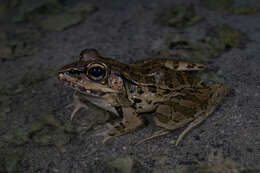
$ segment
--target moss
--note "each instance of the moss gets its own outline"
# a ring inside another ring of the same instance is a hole
[[[230,12],[235,15],[253,15],[259,12],[260,10],[260,8],[259,7],[251,6],[247,4],[243,4],[236,6],[232,6],[233,2],[233,0],[200,0],[201,5],[205,8],[206,8],[210,10],[222,10]]]
[[[167,46],[165,51],[172,52],[176,55],[182,55],[185,57],[191,57],[203,61],[210,59],[210,58],[218,56],[225,51],[230,49],[231,48],[240,46],[243,39],[244,39],[244,35],[239,31],[225,24],[223,25],[217,26],[216,28],[210,29],[212,34],[212,30],[213,30],[215,34],[213,35],[209,35],[197,41],[182,37],[178,36],[171,38],[167,38],[166,44]]]
[[[6,116],[7,117],[5,112],[1,110],[0,115],[0,127],[2,127],[5,120],[6,120]]]
[[[7,38],[7,33],[3,32],[0,32],[0,41],[6,40]]]
[[[246,4],[242,5],[241,5],[234,7],[231,8],[231,13],[235,15],[253,15],[259,12],[260,12],[260,8],[258,7],[251,6]]]
[[[10,47],[7,45],[1,44],[0,47],[0,59],[4,60],[8,60],[8,59],[12,58],[12,51],[11,47]]]
[[[62,125],[60,121],[55,118],[52,114],[42,114],[39,119],[35,122],[26,127],[16,129],[7,133],[7,134],[1,136],[1,141],[3,141],[6,145],[11,144],[15,146],[21,146],[32,141],[38,144],[43,146],[48,145],[53,145],[58,147],[62,146],[66,144],[77,134],[75,130],[75,127],[71,126],[69,127]]]
[[[79,3],[73,7],[67,7],[60,3],[60,1],[56,0],[53,1],[51,0],[36,1],[32,0],[24,0],[19,6],[18,8],[20,13],[12,19],[16,22],[23,22],[28,21],[33,23],[41,28],[41,29],[49,31],[61,31],[69,27],[79,23],[84,20],[84,18],[93,12],[97,10],[96,6],[95,6],[91,4],[83,3]]]
[[[47,68],[44,68],[40,69],[38,71],[34,71],[28,72],[24,75],[20,81],[20,84],[24,86],[25,87],[27,87],[39,82],[43,81],[51,77],[52,74],[53,76],[53,70]]]
[[[35,20],[40,19],[43,15],[50,14],[54,14],[59,12],[63,10],[63,7],[61,3],[57,0],[44,0],[40,1],[28,0],[22,0],[18,7],[19,14],[18,12],[17,15],[12,19],[16,22],[22,22],[28,20]]]
[[[82,17],[79,15],[74,15],[67,13],[63,14],[59,14],[50,16],[44,19],[39,22],[39,25],[42,29],[50,31],[61,31],[69,27],[70,26],[80,23],[82,21]]]
[[[256,169],[250,168],[252,169],[244,169],[239,173],[260,173],[260,169]]]
[[[230,9],[231,5],[232,7],[233,1],[234,0],[200,0],[201,5],[205,8],[209,9],[210,10],[226,10]]]
[[[134,163],[132,159],[127,157],[125,158],[118,158],[107,163],[108,171],[110,173],[131,173],[133,168]]]
[[[9,147],[11,148],[5,148],[0,151],[0,172],[7,173],[11,173],[20,172],[21,168],[21,164],[20,163],[24,152],[23,151],[21,148],[13,148]]]
[[[243,36],[241,32],[225,24],[218,27],[217,26],[216,33],[216,37],[218,40],[219,44],[219,48],[221,49],[225,49],[227,47],[238,47],[241,43],[241,41]]]
[[[11,0],[0,5],[0,17],[7,18],[3,15],[12,11],[16,11],[15,16],[11,16],[12,20],[5,21],[12,26],[11,22],[19,23],[23,23],[25,25],[19,25],[15,31],[9,31],[6,33],[0,33],[0,60],[4,61],[8,60],[12,60],[18,57],[33,55],[39,51],[38,44],[46,30],[49,31],[61,31],[81,22],[89,15],[97,10],[96,6],[86,3],[79,3],[72,7],[67,7],[58,0],[44,0],[40,1],[30,0]]]
[[[208,59],[218,54],[215,49],[213,49],[212,45],[211,45],[207,42],[204,41],[206,40],[193,41],[186,38],[176,38],[178,39],[173,39],[168,42],[167,44],[169,49],[176,52],[176,54],[195,58],[203,61]]]
[[[17,7],[20,3],[20,0],[8,0],[8,6],[9,8],[13,8]]]
[[[30,127],[27,131],[28,136],[36,143],[43,146],[49,145],[53,145],[59,147],[65,145],[70,142],[70,141],[76,134],[74,130],[75,128],[71,126],[62,125],[60,121],[55,118],[52,114],[42,114],[39,120]]]
[[[18,57],[31,55],[37,52],[36,42],[37,43],[42,37],[42,35],[39,31],[35,32],[31,30],[22,29],[18,29],[14,32],[6,32],[2,34],[1,33],[0,44],[1,42],[0,51],[0,60],[9,60],[14,59]]]
[[[224,157],[222,152],[217,150],[215,152],[214,150],[207,154],[206,161],[202,162],[198,165],[193,166],[181,169],[180,173],[226,173],[235,172],[239,173],[242,169],[243,171],[243,167],[244,166],[240,165],[232,160]]]
[[[61,127],[61,122],[57,119],[55,118],[53,114],[42,114],[40,120],[41,118],[41,123],[45,125],[50,126],[57,127],[57,128]]]
[[[202,17],[197,15],[195,10],[192,4],[182,3],[181,4],[177,4],[174,8],[166,9],[163,13],[160,19],[161,23],[168,26],[175,27],[179,29],[186,28],[191,26],[199,22],[203,19]]]
[[[5,2],[1,2],[0,5],[0,18],[5,14],[8,8],[8,4]]]
[[[74,8],[70,9],[68,9],[65,11],[64,12],[53,15],[49,15],[39,22],[38,24],[42,29],[50,31],[61,31],[68,28],[69,27],[79,23],[84,20],[84,18],[93,12],[96,11],[97,8],[93,5],[89,4],[82,4],[82,6],[78,6]]]
[[[59,147],[60,147],[69,143],[73,136],[70,134],[64,133],[64,131],[57,129],[49,128],[45,127],[44,129],[37,133],[32,137],[33,141],[38,144],[44,146],[53,145]]]

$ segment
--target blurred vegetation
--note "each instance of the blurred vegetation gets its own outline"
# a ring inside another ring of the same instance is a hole
[[[166,9],[163,13],[160,18],[160,22],[164,25],[170,26],[171,27],[175,27],[179,29],[181,29],[189,27],[203,20],[203,17],[197,15],[195,9],[192,4],[185,3],[181,3],[176,5],[172,8]]]
[[[247,4],[248,2],[249,1],[245,1],[238,5],[234,5],[236,1],[234,0],[200,0],[201,5],[205,8],[209,9],[210,10],[226,11],[231,13],[235,15],[253,15],[259,12],[260,12],[260,6],[258,7],[251,5]]]
[[[196,60],[202,61],[206,61],[214,57],[218,56],[224,52],[232,48],[237,47],[241,47],[244,39],[245,41],[245,35],[238,30],[229,26],[230,25],[223,24],[209,29],[210,33],[203,38],[196,40],[191,40],[175,33],[174,36],[170,36],[166,37],[164,41],[156,46],[152,46],[150,53],[156,56],[160,55],[167,56],[179,56],[188,57]]]
[[[127,158],[119,158],[112,160],[107,163],[108,171],[110,173],[132,173],[133,171],[132,172],[134,164],[133,158],[132,160],[130,157],[125,157]]]
[[[3,150],[0,150],[0,172],[3,173],[16,173],[20,172],[21,168],[21,163],[22,156],[24,153],[23,149],[21,148],[16,148],[8,147]]]
[[[232,6],[233,2],[233,0],[200,0],[201,5],[205,8],[206,8],[210,10],[227,10]]]
[[[10,60],[19,57],[25,56],[32,55],[38,52],[38,43],[43,37],[46,32],[51,31],[62,31],[72,26],[80,23],[89,15],[96,11],[97,7],[91,4],[87,3],[78,3],[74,5],[67,5],[58,0],[44,0],[40,1],[30,0],[7,0],[0,4],[0,20],[6,24],[7,28],[1,28],[0,33],[0,61]]]
[[[260,7],[256,7],[245,4],[243,5],[241,5],[233,7],[230,9],[232,13],[232,14],[237,15],[253,15],[259,12],[260,12]]]

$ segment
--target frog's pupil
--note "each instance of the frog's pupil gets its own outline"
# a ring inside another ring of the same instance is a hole
[[[94,77],[98,77],[103,76],[105,72],[102,68],[98,67],[94,67],[89,70],[89,74],[90,74]]]

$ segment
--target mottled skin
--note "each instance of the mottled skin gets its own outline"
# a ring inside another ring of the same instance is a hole
[[[58,78],[69,84],[75,89],[83,93],[88,100],[96,105],[117,115],[119,121],[113,121],[113,126],[109,129],[105,135],[104,142],[114,136],[118,136],[132,131],[143,124],[143,120],[140,113],[151,112],[155,112],[155,123],[163,128],[152,136],[139,142],[140,143],[148,139],[167,134],[172,130],[183,127],[187,124],[187,128],[180,135],[176,143],[177,145],[185,134],[200,123],[209,116],[226,93],[226,88],[221,84],[214,84],[206,86],[202,83],[200,78],[194,75],[194,71],[202,70],[206,67],[202,64],[171,59],[149,59],[137,62],[133,64],[124,64],[109,58],[101,57],[95,49],[86,49],[81,52],[79,60],[60,69],[58,73]],[[74,102],[75,107],[72,118],[80,107],[86,107],[76,98]]]

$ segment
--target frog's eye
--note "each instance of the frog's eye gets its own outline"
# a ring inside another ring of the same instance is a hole
[[[101,80],[105,78],[107,73],[106,68],[104,65],[100,64],[91,64],[88,69],[87,74],[88,77],[93,80],[97,81]]]

